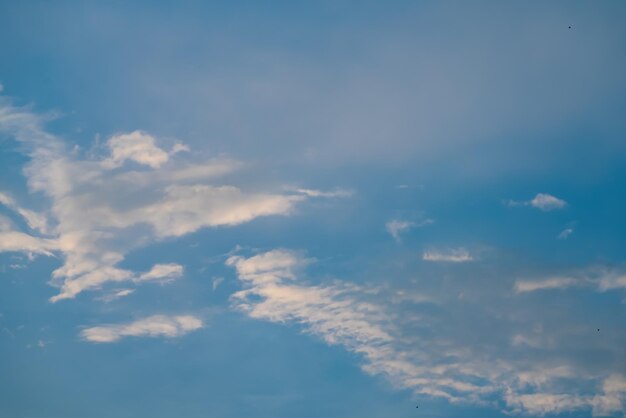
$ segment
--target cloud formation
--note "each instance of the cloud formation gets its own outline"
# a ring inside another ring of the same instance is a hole
[[[112,136],[107,142],[111,155],[109,158],[105,159],[102,163],[106,168],[115,168],[120,166],[125,160],[131,160],[155,169],[167,162],[169,158],[168,154],[156,145],[156,141],[154,137],[142,131],[135,131],[127,134],[121,134]],[[180,146],[175,149],[180,149]]]
[[[140,282],[145,281],[151,281],[168,282],[176,279],[182,277],[184,269],[182,265],[177,264],[173,263],[167,264],[157,264],[153,266],[151,270],[147,272],[142,274],[138,277],[136,281]]]
[[[516,281],[514,289],[516,293],[521,293],[532,292],[540,290],[559,289],[563,289],[582,284],[578,278],[564,277],[555,277],[539,281],[526,281],[524,280]]]
[[[313,189],[297,188],[294,190],[298,193],[305,195],[309,197],[324,197],[328,198],[339,197],[348,197],[353,196],[354,192],[350,190],[341,189],[337,189],[330,191],[324,191]]]
[[[559,239],[565,240],[566,239],[574,232],[574,229],[572,228],[567,228],[565,229],[559,233],[558,238]]]
[[[417,228],[434,223],[433,219],[427,219],[419,223],[394,219],[386,223],[385,227],[388,233],[393,237],[396,242],[401,243],[401,235],[406,232],[413,228]]]
[[[590,410],[597,416],[611,415],[624,410],[625,397],[624,376],[614,373],[589,373],[570,364],[549,365],[521,357],[518,352],[509,353],[506,345],[489,346],[482,344],[475,346],[453,334],[454,329],[440,329],[442,323],[438,319],[412,315],[397,310],[402,304],[384,304],[389,298],[384,288],[368,288],[351,283],[334,281],[328,284],[311,284],[302,279],[305,266],[313,261],[299,253],[282,248],[248,257],[232,256],[225,263],[235,269],[243,289],[233,294],[231,298],[234,307],[253,318],[281,324],[292,322],[300,325],[304,332],[317,336],[327,343],[341,346],[361,357],[363,370],[369,374],[384,376],[395,386],[420,394],[444,398],[451,402],[462,402],[499,407],[509,413],[545,414]],[[530,338],[517,334],[510,337],[516,346]],[[416,327],[430,335],[427,341],[413,334]],[[534,343],[535,349],[549,354],[552,348]],[[429,298],[421,297],[416,303],[429,303]],[[594,388],[595,393],[589,393],[589,387]]]
[[[97,299],[102,301],[106,303],[108,303],[121,298],[124,297],[128,296],[133,293],[134,293],[135,289],[118,289],[97,298]]]
[[[322,192],[305,189],[294,193],[277,193],[248,190],[232,185],[211,185],[216,178],[237,170],[243,164],[229,159],[213,159],[198,163],[172,158],[176,154],[189,149],[185,144],[176,143],[169,154],[160,148],[155,137],[142,131],[113,135],[107,142],[109,156],[82,159],[75,153],[69,152],[61,139],[45,131],[43,127],[45,119],[25,109],[14,107],[4,97],[0,102],[0,131],[18,141],[31,160],[25,170],[30,190],[43,193],[49,200],[49,220],[20,208],[5,194],[0,195],[0,202],[18,211],[27,221],[33,230],[50,232],[48,237],[38,237],[17,231],[4,232],[0,251],[24,251],[49,255],[57,252],[63,259],[64,264],[53,272],[51,284],[61,290],[49,300],[53,302],[74,297],[84,291],[98,289],[110,283],[130,281],[137,283],[153,280],[167,281],[182,275],[182,266],[156,264],[150,272],[140,274],[117,267],[128,251],[159,239],[182,236],[204,228],[235,226],[264,216],[289,215],[297,204],[313,197],[338,197],[348,195],[345,191]],[[140,165],[126,164],[128,160]]]
[[[0,203],[13,211],[23,218],[26,223],[31,230],[44,234],[48,233],[48,221],[45,215],[33,211],[22,207],[10,196],[5,193],[0,192]]]
[[[458,263],[472,261],[474,260],[473,256],[466,249],[462,248],[456,249],[451,249],[443,251],[431,250],[425,251],[422,256],[422,259],[426,261],[439,262],[447,262]]]
[[[175,316],[155,315],[124,324],[105,325],[87,328],[81,331],[81,337],[86,341],[96,343],[111,343],[116,342],[125,337],[156,337],[173,338],[180,337],[188,333],[199,329],[203,327],[203,321],[195,316],[187,315]]]
[[[594,289],[600,292],[604,292],[612,290],[626,289],[626,274],[623,269],[602,267],[590,267],[583,269],[573,271],[570,276],[550,277],[532,280],[518,280],[515,282],[514,289],[516,293],[525,293],[548,290],[561,289],[566,289],[574,287],[585,287]]]
[[[538,193],[534,198],[528,201],[519,201],[509,200],[507,203],[508,206],[531,206],[546,212],[554,210],[561,209],[567,206],[567,202],[552,195],[544,193]]]

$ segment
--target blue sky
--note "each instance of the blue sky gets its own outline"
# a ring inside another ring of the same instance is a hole
[[[626,194],[626,7],[621,2],[456,2],[71,2],[1,1],[0,12],[0,417],[27,417],[384,417],[624,416],[626,412]]]

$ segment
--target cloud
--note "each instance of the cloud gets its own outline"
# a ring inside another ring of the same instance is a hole
[[[119,289],[109,293],[97,298],[97,299],[106,303],[108,303],[131,294],[136,290],[133,289]]]
[[[558,238],[559,239],[565,240],[566,239],[574,232],[574,229],[572,228],[567,228],[565,229],[559,233]]]
[[[212,288],[214,292],[220,285],[224,280],[224,278],[222,277],[214,277],[212,281]]]
[[[305,195],[309,197],[324,197],[328,198],[343,197],[350,197],[355,193],[350,190],[341,189],[337,189],[330,191],[324,191],[312,189],[298,188],[294,190],[298,193]]]
[[[373,305],[361,303],[349,296],[355,287],[339,284],[327,287],[303,286],[288,283],[296,280],[296,273],[312,261],[295,252],[279,249],[248,258],[233,256],[227,259],[226,264],[236,269],[239,278],[247,289],[234,293],[231,298],[236,307],[254,318],[265,319],[275,322],[282,322],[293,320],[304,324],[310,332],[320,336],[328,343],[346,345],[354,351],[360,352],[368,348],[372,349],[391,340],[391,336],[376,323],[387,321],[382,311]]]
[[[168,276],[157,276],[163,272],[164,265],[155,265],[155,271],[141,274],[117,267],[128,252],[158,240],[186,235],[204,228],[233,227],[261,217],[291,214],[297,204],[316,197],[339,197],[347,195],[346,191],[321,192],[305,189],[297,194],[248,189],[228,184],[210,184],[218,177],[236,171],[242,166],[241,162],[223,158],[212,159],[198,163],[181,159],[171,160],[170,155],[187,149],[181,142],[175,145],[169,154],[157,145],[157,138],[143,131],[113,135],[107,142],[109,156],[84,158],[78,153],[68,150],[63,140],[44,130],[45,118],[26,109],[14,107],[6,99],[0,98],[0,132],[14,138],[31,160],[24,170],[30,191],[43,193],[49,205],[46,211],[52,223],[48,237],[39,238],[15,231],[4,232],[0,251],[26,251],[45,254],[58,253],[63,259],[63,265],[53,272],[50,284],[60,289],[58,294],[50,298],[52,302],[72,298],[86,290],[100,289],[108,284],[129,281],[138,283],[156,279],[173,279],[178,272],[170,271]],[[46,222],[29,212],[21,211],[31,226],[42,231]],[[124,162],[131,161],[152,168],[147,170]],[[2,201],[16,207],[5,194]]]
[[[398,220],[394,219],[386,223],[385,227],[388,233],[393,237],[396,242],[401,242],[401,234],[413,228],[421,227],[430,224],[434,223],[434,220],[428,219],[418,223],[407,221]]]
[[[13,230],[13,224],[9,218],[5,216],[0,214],[0,232],[7,232]]]
[[[571,412],[591,408],[592,417],[601,417],[610,416],[624,412],[626,400],[626,377],[614,373],[603,380],[599,395],[591,395],[552,394],[548,393],[518,394],[508,390],[504,400],[513,412],[543,416],[549,414],[559,414],[567,411]]]
[[[534,198],[528,201],[518,201],[510,200],[505,203],[509,206],[530,206],[534,207],[543,211],[550,211],[564,208],[567,204],[567,202],[552,195],[543,193],[538,193]]]
[[[570,276],[544,278],[539,280],[519,280],[515,282],[514,289],[516,293],[524,293],[547,290],[558,289],[566,289],[574,287],[580,287],[595,288],[596,291],[603,292],[620,289],[626,289],[626,275],[622,269],[614,269],[606,268],[590,267],[573,271]]]
[[[615,271],[611,271],[601,277],[598,283],[599,290],[606,291],[616,289],[626,289],[626,276],[623,272]]]
[[[130,133],[115,135],[108,140],[107,144],[111,152],[111,157],[102,162],[103,166],[109,168],[114,168],[119,167],[125,160],[131,160],[141,164],[149,166],[152,168],[158,168],[163,164],[168,161],[169,157],[167,153],[155,145],[155,138],[147,133],[138,130]]]
[[[155,315],[125,324],[106,325],[87,328],[80,332],[82,338],[87,341],[95,343],[109,343],[116,342],[125,337],[153,337],[176,338],[203,327],[203,323],[201,319],[191,315],[173,316],[159,315]]]
[[[441,262],[451,262],[456,263],[472,261],[474,260],[473,256],[465,249],[461,248],[444,251],[439,251],[433,250],[425,251],[422,256],[422,259],[426,261]]]
[[[174,144],[170,153],[171,154],[173,155],[180,152],[190,152],[190,148],[187,145],[180,142],[178,142]]]
[[[45,234],[48,232],[47,219],[44,215],[24,208],[20,207],[13,198],[5,193],[0,192],[0,204],[1,204],[12,210],[24,219],[30,229]]]
[[[182,277],[184,269],[182,265],[172,263],[168,264],[157,264],[153,266],[151,270],[147,272],[142,274],[137,278],[136,282],[151,281],[168,282],[178,278]]]
[[[548,194],[539,193],[530,201],[530,205],[544,211],[550,211],[556,209],[560,209],[566,206],[567,203],[565,201]]]
[[[98,268],[94,268],[90,266],[77,266],[78,268],[90,270],[87,273],[74,277],[66,270],[67,266],[63,266],[53,272],[53,279],[65,278],[60,285],[61,290],[59,294],[49,299],[52,303],[65,299],[69,299],[86,290],[100,289],[104,284],[111,282],[118,282],[133,281],[134,283],[155,282],[166,284],[182,276],[183,270],[183,266],[176,264],[157,264],[149,271],[137,276],[133,271],[121,269],[108,265],[102,265]],[[110,262],[114,263],[119,259],[120,255],[112,253]],[[67,279],[68,276],[72,278]]]
[[[7,232],[0,232],[0,252],[24,252],[52,256],[54,251],[58,250],[58,245],[56,240],[35,237],[18,231],[9,231]]]
[[[246,258],[239,255],[229,257],[225,264],[235,269],[242,288],[231,296],[233,307],[253,318],[279,324],[296,323],[307,333],[318,337],[330,345],[338,345],[360,357],[362,369],[369,374],[383,376],[396,387],[408,389],[417,394],[444,398],[452,402],[501,405],[504,411],[537,415],[593,409],[599,415],[623,411],[626,388],[623,375],[594,372],[591,376],[577,368],[566,365],[546,366],[545,360],[535,361],[516,352],[506,352],[501,342],[491,347],[482,337],[480,345],[474,346],[458,336],[458,330],[444,325],[440,318],[415,317],[399,310],[403,305],[385,303],[393,296],[409,293],[394,291],[388,295],[383,287],[372,288],[347,282],[333,281],[327,284],[312,284],[302,279],[305,267],[313,261],[301,253],[283,249],[276,249]],[[517,350],[526,347],[525,341],[532,341],[518,333],[511,335]],[[548,353],[555,349],[554,345],[532,344],[533,349]],[[419,303],[429,303],[432,298],[417,294]],[[416,328],[430,336],[426,339],[413,335]],[[445,308],[446,315],[455,310]],[[476,312],[472,312],[472,319],[476,320]]]
[[[564,277],[555,277],[539,281],[516,281],[514,289],[516,293],[523,293],[532,292],[540,290],[561,289],[569,288],[574,286],[578,286],[582,284],[581,280],[576,278]]]

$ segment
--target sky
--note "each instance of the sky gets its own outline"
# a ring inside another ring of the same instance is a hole
[[[626,417],[626,133],[626,6],[623,2],[239,1],[42,2],[0,0],[0,416],[13,418],[322,417]]]

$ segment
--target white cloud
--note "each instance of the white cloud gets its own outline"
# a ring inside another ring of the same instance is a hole
[[[13,224],[9,218],[5,216],[0,214],[0,232],[7,232],[13,230]]]
[[[435,221],[428,219],[418,223],[407,221],[398,220],[394,219],[386,223],[385,227],[388,233],[393,237],[396,242],[401,242],[401,234],[413,228],[421,227],[432,223]]]
[[[603,384],[603,390],[604,394],[595,396],[592,401],[593,407],[593,416],[606,416],[613,415],[618,412],[623,412],[626,404],[626,378],[622,375],[618,374],[614,374],[606,378]]]
[[[98,266],[86,265],[71,266],[80,271],[87,270],[86,273],[79,275],[73,274],[73,271],[68,271],[66,265],[58,269],[53,272],[53,279],[65,278],[60,285],[61,290],[59,294],[50,298],[50,302],[56,302],[60,300],[73,298],[81,292],[88,290],[99,289],[105,284],[111,282],[117,282],[132,281],[136,283],[140,283],[152,281],[164,284],[181,277],[183,272],[183,266],[176,264],[157,264],[149,271],[138,276],[131,271],[117,268],[110,265],[116,263],[120,256],[111,252],[108,257],[110,257],[109,264],[105,263]]]
[[[268,194],[246,194],[236,187],[232,186],[223,186],[217,187],[206,185],[174,185],[166,189],[162,200],[127,212],[123,218],[110,219],[111,222],[123,226],[139,223],[151,223],[158,237],[180,236],[197,230],[204,227],[231,226],[251,221],[257,217],[273,215],[286,215],[290,213],[296,203],[304,200],[299,196],[288,196]]]
[[[172,155],[176,154],[180,152],[190,152],[190,148],[187,145],[180,142],[178,142],[174,144],[170,153]]]
[[[574,229],[572,228],[567,228],[565,229],[559,233],[558,238],[559,239],[567,239],[574,231]]]
[[[303,323],[309,331],[321,337],[328,343],[346,345],[355,351],[361,351],[368,347],[373,348],[391,340],[391,336],[375,322],[386,320],[382,311],[373,305],[359,302],[348,295],[354,288],[341,285],[326,287],[302,286],[288,282],[296,280],[296,272],[311,261],[289,250],[274,250],[245,259],[240,256],[234,256],[227,259],[226,264],[235,268],[239,278],[247,288],[232,295],[232,299],[236,307],[244,311],[253,318],[266,319],[277,322],[292,320]]]
[[[158,168],[163,164],[168,161],[169,155],[155,144],[155,138],[147,133],[138,130],[130,133],[115,135],[108,140],[107,144],[111,152],[111,157],[103,161],[103,166],[110,169],[118,167],[127,160],[131,160],[141,164],[149,166],[152,168]]]
[[[87,341],[97,343],[110,343],[115,342],[125,337],[156,337],[173,338],[180,337],[188,333],[199,329],[203,327],[203,321],[195,316],[187,315],[177,316],[155,315],[125,324],[119,324],[98,326],[84,329],[81,333],[81,337]]]
[[[535,207],[544,211],[548,211],[565,207],[567,203],[563,200],[549,194],[539,193],[530,201],[531,206]]]
[[[284,194],[242,189],[233,185],[213,185],[209,183],[214,178],[237,170],[242,164],[236,161],[221,158],[199,163],[187,163],[181,159],[169,162],[169,154],[158,147],[156,138],[142,131],[116,135],[107,142],[111,155],[100,159],[78,159],[78,154],[67,150],[63,141],[42,129],[44,119],[27,110],[14,107],[5,100],[0,102],[0,131],[18,140],[31,158],[25,170],[30,190],[43,193],[49,200],[49,215],[54,226],[49,231],[51,237],[39,238],[13,231],[3,239],[0,251],[26,251],[49,254],[56,250],[63,258],[64,264],[53,272],[51,284],[61,290],[49,300],[53,302],[74,297],[86,290],[100,289],[107,284],[128,281],[142,282],[152,276],[148,273],[140,274],[117,267],[127,252],[160,239],[181,236],[208,227],[227,227],[249,222],[259,217],[291,214],[296,204],[315,197],[337,197],[345,195],[345,191],[338,190],[331,192]],[[41,229],[45,223],[28,212],[22,212],[31,226]],[[131,165],[122,165],[127,159],[152,167],[151,171],[139,170]],[[183,151],[187,148],[181,144],[173,146],[172,153]]]
[[[622,376],[590,376],[567,366],[546,367],[542,364],[527,363],[527,359],[500,357],[495,353],[485,354],[486,345],[482,344],[474,352],[460,340],[455,348],[452,336],[443,337],[437,334],[442,323],[435,321],[436,327],[432,328],[424,316],[405,324],[406,315],[392,309],[396,305],[376,302],[390,300],[383,288],[371,289],[345,282],[312,285],[302,280],[303,268],[312,261],[293,251],[278,249],[250,257],[232,256],[226,261],[227,265],[235,268],[243,289],[231,295],[233,306],[253,318],[281,324],[297,323],[308,333],[317,336],[327,343],[341,346],[361,357],[363,370],[370,374],[384,376],[395,386],[408,389],[418,394],[445,398],[452,402],[466,402],[484,405],[492,402],[495,396],[501,396],[505,404],[504,411],[537,415],[593,409],[595,415],[623,410],[622,398],[626,393],[626,382]],[[535,350],[552,350],[554,346],[524,338],[517,334],[511,339],[519,347],[531,343]],[[427,339],[411,337],[406,331],[407,325],[412,331],[416,327],[434,335]],[[587,394],[577,392],[575,385],[581,383]],[[588,386],[597,387],[597,394],[588,394]],[[564,380],[575,386],[564,391]],[[430,299],[419,294],[419,304]]]
[[[523,394],[518,394],[513,392],[508,394],[505,398],[506,403],[516,413],[527,413],[542,416],[548,414],[552,414],[575,411],[589,406],[591,399],[589,398],[586,399],[580,396],[564,394],[541,393]]]
[[[626,289],[626,274],[619,272],[606,272],[608,273],[601,277],[598,283],[599,290],[604,291],[615,289]]]
[[[516,281],[514,289],[516,293],[521,293],[532,292],[540,290],[563,289],[583,284],[580,279],[568,277],[554,277],[539,281],[528,281],[522,280]]]
[[[505,401],[512,412],[530,414],[541,416],[549,414],[560,414],[566,412],[574,412],[591,408],[592,417],[613,416],[618,413],[624,412],[626,400],[626,378],[618,374],[612,374],[604,379],[598,395],[584,395],[545,393],[520,394],[508,389],[505,397]],[[562,377],[557,375],[551,377]],[[568,372],[567,377],[571,377]]]
[[[138,282],[147,281],[151,281],[168,282],[176,279],[182,277],[184,269],[182,265],[171,263],[169,264],[157,264],[153,266],[151,270],[147,272],[140,275],[136,281]]]
[[[214,277],[212,281],[212,288],[214,292],[220,285],[224,280],[224,278],[222,277]]]
[[[474,258],[467,250],[462,248],[452,249],[444,251],[439,251],[433,250],[425,251],[422,256],[422,259],[426,261],[441,262],[451,262],[455,263],[472,261]]]
[[[97,298],[97,300],[104,301],[102,302],[108,303],[123,297],[129,296],[130,294],[134,293],[135,289],[118,289],[114,291]]]
[[[603,292],[619,289],[626,289],[626,274],[620,269],[614,269],[593,267],[574,271],[570,276],[544,278],[539,280],[519,280],[515,282],[514,289],[516,293],[523,293],[554,289],[565,289],[575,287],[583,287],[594,288],[598,291]]]
[[[328,198],[341,197],[348,197],[353,196],[354,192],[350,190],[341,189],[337,189],[330,191],[324,191],[312,189],[298,188],[294,190],[298,193],[305,195],[309,197],[324,197]]]
[[[528,201],[518,201],[510,200],[505,203],[509,206],[530,206],[534,207],[543,211],[551,211],[556,209],[560,209],[564,208],[567,204],[567,202],[552,195],[544,193],[538,193],[534,198]]]
[[[9,231],[7,232],[0,232],[0,252],[26,252],[36,254],[41,254],[49,256],[52,256],[54,251],[58,250],[58,245],[56,240],[36,237],[20,232],[14,231]]]
[[[0,204],[1,204],[12,210],[23,218],[26,222],[30,229],[45,234],[48,232],[48,219],[42,214],[20,207],[13,198],[5,193],[0,192]]]

